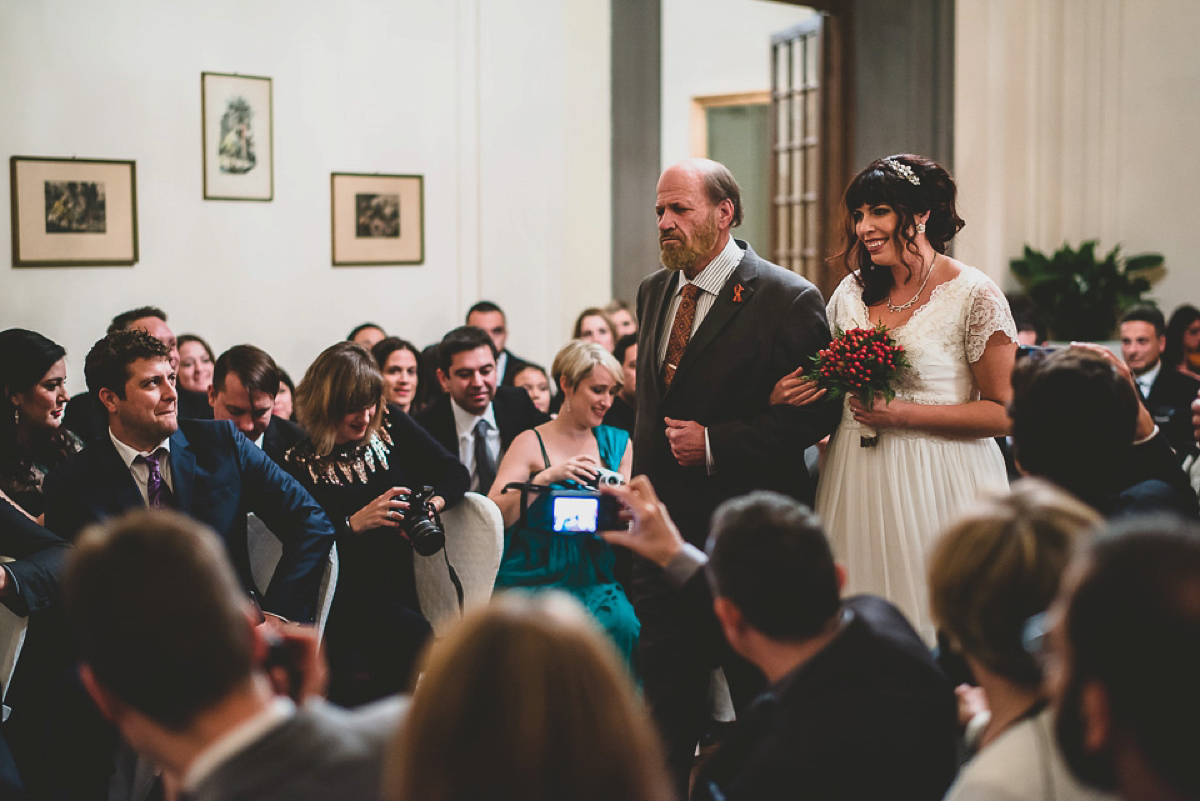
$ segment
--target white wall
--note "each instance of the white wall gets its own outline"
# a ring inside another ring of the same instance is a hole
[[[764,0],[662,0],[662,161],[664,167],[690,156],[690,126],[691,102],[694,97],[769,90],[771,83],[770,60],[772,34],[787,30],[810,18],[815,12],[810,9]]]
[[[966,227],[957,240],[956,255],[995,276],[1006,288],[1017,286],[1008,271],[1008,260],[1019,255],[1025,242],[1043,250],[1098,237],[1104,251],[1119,243],[1126,253],[1157,251],[1166,256],[1167,274],[1153,292],[1168,312],[1181,302],[1200,303],[1200,275],[1195,254],[1193,221],[1200,170],[1200,60],[1195,57],[1195,42],[1200,40],[1200,6],[1190,0],[959,0],[956,11],[955,164]]]
[[[467,306],[485,296],[508,309],[512,349],[533,359],[548,360],[569,331],[563,320],[584,304],[607,301],[610,276],[608,49],[608,0],[397,1],[209,0],[201,4],[139,0],[100,4],[91,0],[0,0],[0,154],[133,159],[137,161],[140,262],[131,268],[0,269],[0,328],[17,325],[37,329],[69,348],[71,389],[82,389],[82,358],[115,313],[144,303],[164,306],[176,333],[199,332],[218,350],[247,340],[268,349],[296,378],[316,353],[361,321],[372,320],[423,345],[460,322]],[[199,83],[202,70],[260,75],[274,79],[275,200],[269,204],[202,200]],[[329,174],[334,171],[424,174],[426,262],[419,266],[335,268],[330,265]],[[10,253],[9,192],[0,193],[0,254]]]

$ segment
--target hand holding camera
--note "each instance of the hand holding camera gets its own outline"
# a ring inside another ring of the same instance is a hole
[[[594,485],[598,472],[601,468],[593,456],[586,454],[580,454],[564,462],[545,469],[538,473],[534,478],[537,483],[544,484],[560,483],[572,481],[585,485]]]
[[[398,527],[409,507],[407,495],[410,491],[404,487],[391,487],[370,503],[348,518],[349,527],[353,533],[361,533],[368,530],[381,527]]]

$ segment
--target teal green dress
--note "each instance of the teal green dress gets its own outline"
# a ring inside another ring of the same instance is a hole
[[[525,526],[519,521],[505,531],[505,548],[496,582],[496,588],[557,589],[573,594],[600,623],[631,665],[641,626],[624,591],[614,576],[615,554],[607,542],[595,535],[561,533],[552,531],[549,497],[543,494],[534,497],[530,502]],[[594,429],[601,463],[608,469],[617,470],[629,441],[628,431],[602,425]],[[562,482],[551,485],[559,489],[582,489],[576,482]],[[547,468],[551,466],[543,444],[542,455]]]

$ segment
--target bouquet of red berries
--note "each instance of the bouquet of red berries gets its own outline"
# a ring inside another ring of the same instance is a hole
[[[813,380],[833,398],[839,398],[849,393],[859,397],[867,408],[872,408],[876,395],[880,395],[888,402],[895,397],[894,385],[899,372],[909,366],[905,349],[894,341],[882,323],[872,328],[855,328],[839,333],[826,349],[819,351],[813,360],[813,368],[803,377]],[[867,448],[878,444],[878,433],[866,428],[866,433],[860,437],[860,445]]]

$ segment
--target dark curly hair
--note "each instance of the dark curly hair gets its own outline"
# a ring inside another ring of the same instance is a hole
[[[1166,328],[1166,345],[1161,357],[1162,362],[1167,366],[1173,368],[1178,368],[1185,358],[1183,339],[1185,333],[1190,326],[1200,318],[1200,310],[1189,304],[1181,304],[1172,314]]]
[[[869,306],[878,303],[888,295],[895,282],[890,269],[874,265],[867,250],[857,237],[853,215],[861,206],[887,205],[896,212],[898,220],[894,236],[903,243],[904,249],[916,255],[918,251],[915,240],[916,216],[929,211],[925,234],[927,240],[937,253],[945,253],[947,244],[965,224],[956,211],[956,185],[948,172],[934,161],[913,154],[897,154],[873,162],[852,179],[844,194],[844,248],[835,258],[845,263],[848,272],[857,272],[857,280],[863,289],[863,302]],[[920,183],[914,184],[892,164],[907,166]]]

